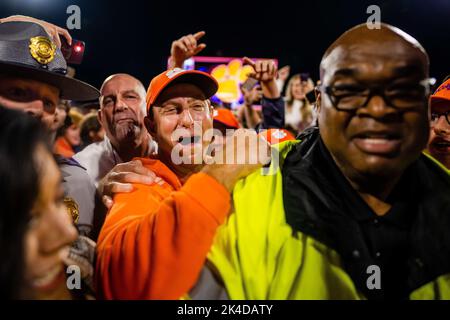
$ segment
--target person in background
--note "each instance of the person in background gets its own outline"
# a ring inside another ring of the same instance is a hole
[[[147,157],[156,152],[157,147],[144,125],[145,109],[145,100],[146,92],[144,86],[139,80],[132,76],[127,74],[115,74],[107,78],[104,82],[100,90],[100,110],[98,110],[98,120],[105,131],[104,140],[91,144],[75,155],[73,158],[86,168],[87,172],[95,184],[95,186],[100,188],[99,194],[103,194],[104,184],[99,182],[106,176],[119,164],[129,162],[136,157]]]
[[[245,56],[242,61],[253,68],[253,72],[248,75],[249,77],[254,79],[260,84],[262,91],[261,107],[262,109],[262,118],[260,122],[256,124],[254,129],[257,131],[274,128],[282,128],[284,123],[285,116],[284,111],[284,102],[277,85],[276,80],[278,73],[276,63],[272,60],[260,60],[254,61]],[[255,75],[259,76],[256,79]]]
[[[61,183],[61,175],[51,152],[47,132],[40,122],[18,111],[0,107],[0,246],[2,257],[0,264],[0,298],[5,299],[69,299],[73,298],[66,285],[66,281],[63,256],[67,258],[70,246],[77,237],[77,232],[63,202],[64,195]]]
[[[80,124],[80,135],[82,143],[81,148],[82,149],[93,143],[100,142],[104,140],[105,131],[98,120],[97,112],[91,112],[86,114]]]
[[[226,133],[226,130],[229,129],[237,130],[237,129],[241,128],[241,126],[239,122],[231,111],[227,109],[223,108],[216,108],[214,109],[213,118],[213,126],[214,128],[219,130],[225,137]]]
[[[428,146],[428,151],[432,156],[443,164],[446,168],[450,170],[450,79],[449,77],[440,85],[436,91],[430,98],[430,103],[429,101],[431,118],[430,125],[430,136]]]
[[[58,129],[57,136],[54,147],[54,153],[70,159],[76,152],[80,147],[81,143],[80,130],[80,124],[83,118],[83,114],[73,108],[69,110],[69,113],[65,120],[64,125]]]
[[[313,93],[314,85],[311,78],[306,74],[297,74],[292,76],[287,85],[285,97],[285,128],[286,128],[296,134],[301,132],[312,124],[315,119],[315,114],[313,105],[306,96],[310,93]]]
[[[66,100],[61,100],[59,104],[57,106],[55,111],[55,115],[54,122],[50,130],[51,130],[52,134],[52,140],[55,141],[57,132],[64,124],[69,113],[70,107],[70,102]]]
[[[255,107],[256,104],[261,104],[261,100],[263,96],[263,92],[260,84],[256,80],[249,78],[248,80],[241,84],[240,88],[242,94],[244,98],[244,104],[239,107],[237,113],[238,118],[240,123],[243,128],[255,129],[258,124],[262,121],[263,116],[261,110],[257,110]]]

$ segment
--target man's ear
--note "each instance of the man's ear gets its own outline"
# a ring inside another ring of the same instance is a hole
[[[208,98],[207,102],[211,118],[213,119],[214,117],[214,108],[210,100]]]
[[[319,114],[321,109],[321,93],[318,87],[316,87],[315,90],[316,102],[317,114]]]
[[[156,136],[156,125],[154,119],[152,119],[148,116],[145,116],[144,120],[144,124],[147,130],[153,138],[154,137]],[[153,112],[152,110],[149,112]]]
[[[100,124],[102,125],[102,113],[100,108],[97,113],[97,118]]]

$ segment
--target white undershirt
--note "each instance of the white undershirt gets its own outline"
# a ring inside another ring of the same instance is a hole
[[[300,111],[303,105],[303,101],[299,100],[294,100],[294,101],[291,108],[288,108],[286,104],[285,109],[285,126],[290,126],[294,128],[294,129],[298,129],[300,124],[302,120],[302,115]]]

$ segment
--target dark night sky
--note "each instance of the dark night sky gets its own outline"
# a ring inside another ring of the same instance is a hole
[[[51,0],[0,0],[0,16],[4,17],[13,14],[31,15],[64,26],[67,18],[66,9],[71,3],[80,6],[82,17],[82,29],[71,32],[73,37],[86,42],[85,61],[77,70],[77,77],[98,87],[105,77],[113,73],[124,72],[134,75],[147,85],[152,77],[163,70],[172,40],[176,39],[185,34],[203,30],[207,32],[204,41],[208,46],[200,55],[247,56],[278,58],[281,66],[290,64],[294,72],[309,71],[317,81],[318,67],[323,51],[345,30],[367,20],[366,8],[372,3],[381,6],[381,20],[399,27],[419,40],[429,53],[431,60],[431,74],[440,81],[450,72],[450,0],[432,0],[350,1],[338,0],[284,1],[278,0],[269,2],[242,0],[234,4],[230,1],[195,1],[175,2],[167,0],[161,1]]]

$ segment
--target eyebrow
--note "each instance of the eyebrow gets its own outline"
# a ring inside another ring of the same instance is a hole
[[[127,90],[125,91],[120,93],[123,94],[127,94],[132,93],[137,95],[138,96],[139,96],[138,92],[134,90]],[[111,94],[107,95],[103,95],[100,97],[104,99],[108,98],[111,98],[116,96],[116,94]]]
[[[421,73],[423,70],[420,65],[416,64],[407,64],[409,65],[405,65],[394,68],[394,74],[397,76],[405,77],[409,76],[413,76]],[[357,68],[341,68],[343,69],[339,69],[334,72],[333,77],[340,76],[346,76],[353,77],[360,73]]]
[[[417,75],[423,72],[423,70],[419,65],[415,64],[408,64],[408,65],[396,67],[393,72],[397,75],[402,76],[410,76]]]
[[[138,92],[134,90],[127,90],[123,92],[120,93],[123,94],[129,94],[131,93],[136,95],[139,96]]]
[[[170,106],[181,107],[181,104],[175,101],[167,101],[165,102],[158,107],[163,108]]]
[[[333,76],[353,76],[358,73],[357,69],[353,68],[341,68],[343,69],[339,69],[334,72]]]
[[[159,106],[160,108],[164,107],[168,105],[180,106],[180,107],[182,106],[179,102],[170,100],[168,100]],[[190,104],[194,101],[201,101],[203,102],[204,100],[199,99],[191,97],[188,97],[188,103]]]

